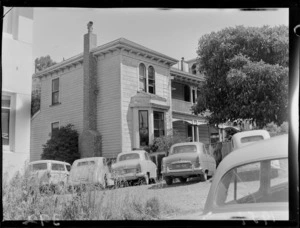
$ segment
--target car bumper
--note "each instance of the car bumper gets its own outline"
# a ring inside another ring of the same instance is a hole
[[[198,176],[204,174],[204,172],[202,168],[201,167],[199,168],[188,169],[172,170],[163,171],[161,172],[163,176],[164,177],[187,177]]]
[[[144,173],[129,173],[125,174],[119,175],[118,176],[111,178],[114,180],[121,180],[126,181],[137,180],[141,178],[145,177],[146,174]]]

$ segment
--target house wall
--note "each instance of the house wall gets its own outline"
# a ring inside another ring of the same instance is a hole
[[[99,91],[98,95],[97,116],[97,129],[100,133],[102,137],[102,156],[109,158],[113,158],[117,156],[122,150],[122,142],[121,119],[121,106],[120,65],[121,57],[119,52],[115,51],[114,53],[106,54],[103,56],[98,57],[97,64],[98,79],[97,82]]]
[[[83,69],[82,65],[77,64],[76,67],[71,67],[70,70],[49,76],[43,77],[41,80],[41,101],[40,112],[35,115],[32,119],[31,126],[32,130],[31,135],[30,156],[30,160],[33,161],[41,159],[42,149],[42,145],[45,144],[50,137],[51,129],[51,123],[58,122],[60,126],[64,126],[68,124],[73,124],[75,130],[77,130],[79,134],[82,132],[83,128]],[[52,80],[59,77],[59,100],[61,104],[51,106],[52,92]]]
[[[144,63],[147,69],[151,65],[155,70],[155,94],[159,96],[167,99],[167,104],[171,107],[171,100],[169,70],[168,68],[162,65],[158,65],[156,62],[152,62],[151,60],[140,57],[136,57],[136,55],[131,54],[123,52],[122,58],[121,71],[121,78],[122,104],[121,109],[122,119],[122,151],[129,151],[133,148],[135,148],[133,137],[135,137],[136,133],[139,129],[134,129],[134,125],[133,120],[138,122],[138,118],[133,118],[133,111],[130,107],[130,102],[132,97],[136,95],[139,88],[139,64]],[[172,114],[171,108],[165,112],[165,117],[166,119],[165,124],[166,134],[172,127]],[[153,113],[150,109],[148,113],[149,121],[149,125],[152,125],[153,125]],[[152,127],[150,126],[149,127],[150,138],[149,143],[151,144],[154,137],[151,131]],[[139,124],[135,124],[136,128]],[[145,108],[140,110],[146,110]]]
[[[3,175],[7,178],[11,177],[16,171],[21,171],[25,164],[25,162],[29,160],[30,137],[30,118],[31,96],[31,79],[34,69],[32,50],[33,26],[33,9],[31,8],[26,9],[15,7],[9,12],[7,11],[11,8],[5,8],[4,12],[8,12],[3,20],[2,59],[2,95],[6,95],[11,96],[9,138],[9,146],[5,147],[3,145],[3,161]]]

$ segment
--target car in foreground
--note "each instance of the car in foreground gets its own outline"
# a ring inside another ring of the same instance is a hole
[[[215,172],[216,168],[216,163],[214,158],[210,155],[206,149],[204,144],[200,142],[189,142],[185,143],[178,143],[173,145],[170,149],[168,156],[163,158],[162,165],[162,175],[168,186],[172,184],[174,179],[177,178],[183,183],[187,182],[187,178],[200,176],[203,181],[207,180],[208,176],[212,176]]]
[[[110,178],[111,178],[111,174],[108,167],[107,163],[106,158],[102,157],[91,157],[87,158],[84,158],[75,160],[72,165],[68,181],[68,185],[71,186],[88,186],[86,185],[105,188],[109,185],[111,185]]]
[[[66,185],[69,174],[70,168],[71,170],[71,166],[69,163],[60,161],[52,160],[40,160],[38,161],[34,161],[29,163],[28,166],[29,170],[30,180],[32,184],[37,184],[41,187],[39,188],[58,187],[62,187]]]
[[[288,135],[284,135],[261,141],[256,143],[236,150],[229,154],[220,164],[213,179],[202,215],[200,213],[182,217],[178,219],[187,219],[226,220],[289,220],[289,204],[288,164]],[[278,166],[273,166],[271,162],[275,162]]]
[[[112,164],[113,179],[114,179],[116,185],[130,182],[128,183],[134,182],[148,184],[152,182],[155,183],[157,176],[157,166],[151,160],[148,153],[143,150],[133,150],[129,152],[123,152],[118,154],[117,158],[116,163]]]
[[[231,141],[232,150],[235,150],[253,143],[270,138],[270,135],[268,131],[264,130],[251,130],[247,131],[239,132],[233,135]]]

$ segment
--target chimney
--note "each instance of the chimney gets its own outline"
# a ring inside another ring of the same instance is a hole
[[[83,112],[84,121],[83,128],[86,130],[96,130],[96,109],[97,101],[96,103],[97,95],[97,79],[96,64],[97,64],[95,59],[89,51],[97,46],[97,36],[91,32],[93,32],[93,22],[90,21],[87,25],[88,33],[84,35],[84,45],[83,60],[84,82],[84,95],[83,93],[84,99],[84,114]]]
[[[83,131],[79,137],[79,150],[81,158],[88,157],[96,157],[102,155],[101,148],[102,148],[101,141],[101,136],[97,128],[97,98],[98,94],[97,81],[97,59],[92,55],[91,50],[97,46],[97,36],[92,33],[93,29],[93,22],[90,21],[87,25],[88,33],[84,35],[84,41],[83,64]]]
[[[181,62],[181,71],[184,71],[184,57],[182,57]]]

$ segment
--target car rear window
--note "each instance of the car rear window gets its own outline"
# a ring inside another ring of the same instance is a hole
[[[41,170],[47,170],[47,163],[38,163],[36,164],[32,164],[32,170],[36,171]]]
[[[77,166],[88,166],[95,165],[95,161],[81,161],[83,162],[78,162]]]
[[[130,160],[137,159],[141,158],[140,157],[138,153],[129,153],[127,154],[122,155],[119,157],[119,161]]]
[[[53,163],[51,165],[51,169],[55,171],[65,171],[65,166],[63,164]]]
[[[241,138],[241,143],[255,142],[256,141],[264,140],[264,137],[261,135],[256,135],[254,136],[249,136]]]
[[[187,153],[192,153],[197,152],[197,148],[196,145],[185,145],[181,146],[177,146],[173,147],[173,149],[172,154]]]

